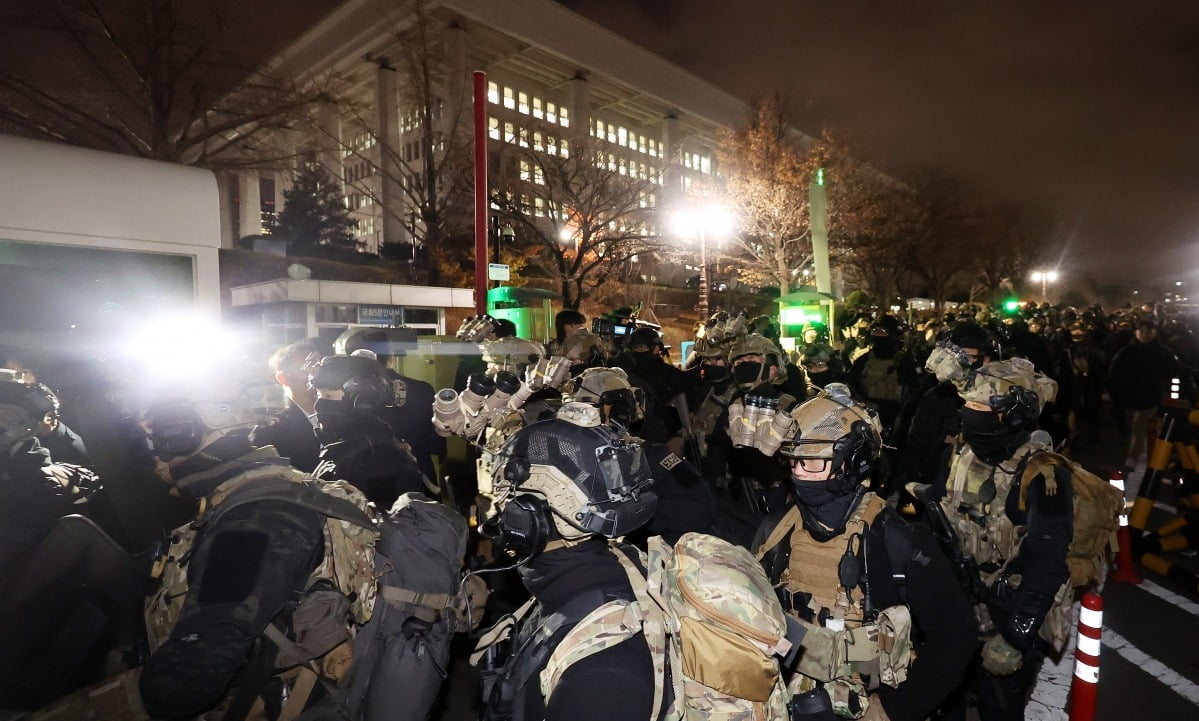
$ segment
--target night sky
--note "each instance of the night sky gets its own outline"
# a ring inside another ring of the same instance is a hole
[[[1034,260],[1051,265],[1061,260],[1064,275],[1078,277],[1088,270],[1103,281],[1124,281],[1131,287],[1180,279],[1199,282],[1199,147],[1194,138],[1199,114],[1199,3],[1101,0],[1084,3],[822,0],[559,0],[566,5],[747,101],[758,94],[783,93],[800,128],[815,135],[826,123],[850,134],[867,158],[888,169],[920,164],[940,166],[989,186],[1000,196],[1043,203],[1061,219],[1058,243]],[[287,5],[315,11],[338,4],[333,0],[298,0]]]

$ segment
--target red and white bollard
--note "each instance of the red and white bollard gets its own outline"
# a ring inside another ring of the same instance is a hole
[[[1069,721],[1093,721],[1096,711],[1102,629],[1103,599],[1097,594],[1088,591],[1082,595],[1075,655],[1075,664],[1070,697]]]
[[[1115,582],[1137,585],[1143,581],[1136,568],[1131,549],[1132,544],[1127,512],[1127,502],[1125,496],[1125,480],[1122,471],[1117,470],[1112,473],[1109,483],[1120,491],[1124,499],[1122,508],[1119,518],[1119,524],[1117,534],[1117,551],[1116,566],[1114,572],[1110,575],[1110,579]]]

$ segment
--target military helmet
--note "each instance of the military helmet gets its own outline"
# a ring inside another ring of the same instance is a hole
[[[1030,423],[1040,414],[1046,404],[1054,400],[1057,390],[1057,382],[1036,370],[1028,359],[1016,357],[1008,360],[989,363],[973,371],[964,379],[958,382],[959,395],[963,400],[981,403],[995,411],[1009,414],[1012,424]]]
[[[790,414],[797,428],[795,435],[781,446],[779,453],[785,457],[800,459],[811,458],[828,460],[832,468],[829,484],[830,490],[839,494],[848,492],[869,477],[881,452],[881,424],[877,415],[872,410],[852,399],[849,388],[842,383],[832,383],[825,387],[818,395],[793,409]]]
[[[564,402],[581,402],[601,408],[611,407],[604,421],[613,420],[626,427],[644,417],[645,394],[643,390],[632,386],[624,369],[616,367],[595,367],[586,370],[572,380],[565,390],[563,398]]]
[[[541,344],[531,341],[515,337],[508,337],[489,341],[485,341],[482,345],[482,359],[497,370],[507,370],[522,375],[527,366],[532,365],[545,356],[545,349]]]
[[[762,355],[767,358],[767,364],[779,365],[782,355],[777,345],[770,339],[757,333],[750,333],[734,340],[728,347],[728,359],[732,361],[738,358],[749,355]]]
[[[585,330],[580,330],[564,340],[562,350],[564,357],[575,363],[587,363],[596,360],[600,361],[605,360],[607,354],[603,339],[598,335]]]
[[[344,392],[342,400],[348,410],[369,414],[378,412],[382,408],[395,402],[394,386],[380,364],[371,357],[354,355],[348,356],[333,355],[324,358],[312,368],[309,380],[310,387],[319,390],[340,390]]]
[[[229,375],[174,388],[171,394],[152,401],[142,410],[142,418],[155,454],[161,458],[179,458],[192,455],[207,445],[213,434],[223,435],[240,428],[247,430],[282,410],[285,405],[281,386],[265,378]]]
[[[723,343],[707,338],[703,338],[697,340],[692,348],[691,353],[702,359],[727,359],[729,344]]]
[[[528,558],[543,550],[551,526],[560,538],[571,541],[598,535],[613,538],[627,534],[648,522],[658,504],[648,463],[639,443],[627,441],[624,436],[606,425],[583,426],[558,417],[534,423],[515,433],[501,448],[493,472],[501,547],[511,552],[515,545],[522,552],[513,554]]]
[[[830,364],[833,358],[835,352],[829,345],[819,342],[803,345],[799,358],[801,364],[805,366],[816,363],[821,363]]]

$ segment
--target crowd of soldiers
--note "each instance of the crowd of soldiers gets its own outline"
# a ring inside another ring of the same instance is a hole
[[[38,718],[425,718],[447,673],[450,632],[470,633],[481,686],[479,716],[489,719],[779,718],[964,719],[971,706],[985,719],[1019,719],[1042,658],[1063,652],[1074,594],[1099,579],[1075,568],[1074,474],[1055,452],[1099,439],[1107,394],[1133,470],[1145,449],[1145,425],[1175,385],[1186,396],[1199,347],[1185,322],[1151,307],[1118,312],[1030,306],[1017,314],[983,308],[904,322],[891,315],[859,316],[835,339],[815,324],[785,353],[773,318],[720,313],[698,324],[687,363],[675,367],[659,329],[627,319],[592,324],[579,311],[561,311],[549,346],[517,337],[514,324],[484,315],[466,320],[457,337],[480,347],[478,357],[460,359],[457,387],[440,389],[397,372],[399,351],[382,332],[361,332],[337,355],[312,340],[289,344],[269,357],[270,379],[229,372],[181,381],[168,391],[125,406],[75,375],[48,379],[17,349],[5,349],[0,382],[0,582],[13,591],[0,604],[7,646],[0,656],[0,706]],[[438,554],[436,516],[400,522],[430,497],[461,513],[461,547]],[[660,578],[698,550],[714,598],[705,604]],[[386,526],[430,540],[386,558]],[[402,609],[406,619],[379,652],[381,608]],[[464,439],[468,463],[447,463],[447,438]],[[447,587],[416,587],[436,568],[457,580]],[[138,497],[136,520],[113,496]],[[406,568],[411,576],[386,589],[382,580]]]

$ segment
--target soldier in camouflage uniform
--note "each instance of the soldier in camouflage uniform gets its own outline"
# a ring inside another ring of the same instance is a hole
[[[765,520],[752,547],[777,588],[784,610],[796,618],[804,633],[789,689],[793,695],[792,719],[885,719],[915,721],[926,718],[958,685],[975,647],[975,629],[970,607],[950,565],[925,528],[909,525],[866,486],[882,447],[878,420],[872,411],[851,399],[847,386],[833,383],[791,413],[799,429],[779,452],[791,460],[791,502]]]
[[[981,631],[988,635],[971,682],[982,719],[1022,719],[1027,695],[1043,657],[1042,644],[1061,650],[1068,634],[1072,594],[1066,557],[1072,535],[1072,492],[1069,468],[1056,469],[1049,477],[1039,473],[1022,485],[1016,482],[1029,458],[1050,445],[1030,435],[1040,411],[1055,395],[1057,383],[1037,371],[1025,358],[985,364],[955,381],[965,405],[961,410],[962,435],[951,459],[942,507],[957,533],[963,551],[976,560],[987,592],[983,604],[990,616],[980,612]],[[964,718],[964,708],[957,708],[958,718]]]
[[[658,503],[641,445],[628,441],[601,420],[599,409],[587,403],[566,403],[558,418],[535,423],[520,431],[504,445],[495,470],[496,506],[499,512],[483,528],[500,551],[511,559],[533,599],[520,610],[489,631],[482,643],[485,719],[559,719],[607,721],[614,719],[649,719],[658,679],[644,635],[639,634],[569,666],[548,698],[542,695],[539,677],[555,648],[577,622],[614,599],[636,600],[627,574],[607,540],[632,532],[650,520]]]

